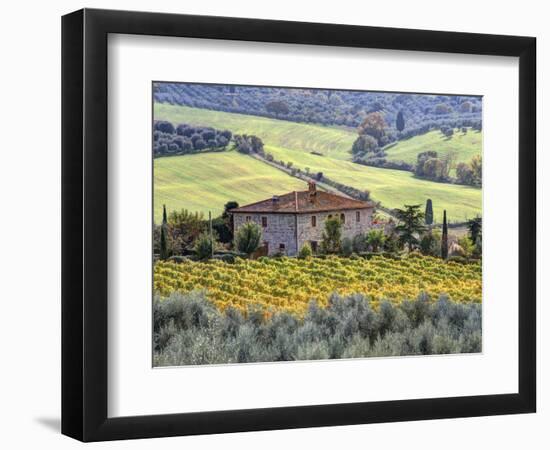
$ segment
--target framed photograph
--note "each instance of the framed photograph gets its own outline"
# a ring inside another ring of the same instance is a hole
[[[62,174],[63,178],[62,433],[83,441],[93,441],[536,412],[536,285],[535,38],[323,24],[85,9],[62,17]]]

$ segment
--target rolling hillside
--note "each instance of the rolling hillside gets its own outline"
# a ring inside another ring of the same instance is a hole
[[[214,217],[222,213],[224,204],[228,201],[235,200],[241,205],[271,197],[274,194],[306,189],[305,183],[251,157],[232,151],[228,152],[156,158],[154,162],[154,209],[155,223],[162,221],[162,205],[166,204],[168,210],[187,208],[191,211],[202,211],[207,215],[210,209]]]
[[[473,187],[434,182],[415,178],[411,172],[364,166],[347,161],[341,161],[273,146],[266,146],[266,150],[274,155],[277,160],[292,161],[294,166],[302,169],[309,167],[311,173],[321,172],[329,178],[361,190],[369,190],[373,199],[380,202],[384,206],[390,208],[401,207],[405,204],[425,204],[427,197],[433,200],[434,221],[438,223],[442,221],[443,209],[447,209],[448,219],[453,222],[461,222],[476,215],[481,213],[481,190]]]
[[[417,157],[419,153],[431,150],[437,152],[439,156],[443,156],[452,151],[456,152],[457,157],[456,162],[466,162],[476,155],[481,155],[482,149],[482,132],[476,131],[469,129],[466,134],[455,129],[453,136],[449,138],[446,137],[439,131],[434,130],[422,135],[417,136],[391,144],[386,148],[387,160],[401,160],[411,164],[416,163]]]
[[[312,173],[321,171],[326,176],[338,182],[360,189],[368,189],[373,199],[390,208],[401,207],[405,204],[424,204],[427,198],[433,199],[435,221],[440,223],[443,209],[447,209],[449,221],[460,222],[481,213],[481,190],[476,188],[417,179],[409,172],[363,166],[349,161],[350,156],[349,149],[356,136],[356,132],[345,129],[295,123],[267,118],[155,103],[155,119],[169,121],[175,124],[186,123],[230,130],[234,133],[255,134],[263,139],[266,151],[272,153],[276,160],[292,161],[295,167],[304,168],[309,167]],[[158,220],[163,202],[169,207],[185,208],[207,212],[210,207],[214,214],[219,213],[225,202],[234,199],[242,203],[263,199],[275,193],[303,189],[303,183],[253,158],[233,152],[159,158],[155,159],[155,216]],[[423,151],[428,146],[442,154],[454,148],[460,152],[460,160],[468,160],[481,149],[481,134],[470,130],[465,137],[458,135],[447,141],[436,131],[398,143],[387,152],[396,159],[416,158],[416,152]],[[314,150],[326,156],[318,156],[310,153]],[[438,141],[443,147],[435,148]]]
[[[227,129],[236,134],[253,134],[261,138],[264,142],[273,145],[300,150],[306,152],[316,151],[332,158],[345,160],[350,158],[349,150],[357,136],[355,130],[317,125],[305,124],[254,116],[179,106],[155,103],[154,108],[155,119],[169,121],[175,124],[184,123],[195,125],[209,126],[219,129]]]

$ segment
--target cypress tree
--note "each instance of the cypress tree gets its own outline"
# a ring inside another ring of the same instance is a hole
[[[426,203],[425,212],[425,221],[426,225],[432,225],[433,223],[433,210],[432,201],[431,199],[427,199]]]
[[[166,207],[167,206],[163,205],[163,215],[162,224],[164,227],[167,223],[167,216]]]
[[[405,122],[404,118],[403,113],[402,111],[399,111],[396,118],[396,126],[397,130],[401,132],[405,127]]]
[[[168,258],[168,252],[166,235],[167,221],[167,216],[166,207],[167,206],[163,205],[163,218],[161,227],[160,242],[160,260],[164,260]]]
[[[441,256],[443,259],[447,259],[448,255],[448,230],[447,221],[446,210],[444,210],[443,225],[442,233],[441,248]]]
[[[160,245],[160,259],[163,260],[167,259],[168,255],[167,243],[165,231],[165,225],[161,226]]]

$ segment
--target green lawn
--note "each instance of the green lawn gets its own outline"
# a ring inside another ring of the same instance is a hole
[[[410,163],[416,163],[418,153],[430,150],[437,152],[439,156],[443,156],[452,151],[456,153],[456,162],[469,162],[474,155],[481,155],[482,149],[482,132],[474,131],[469,128],[466,134],[456,129],[454,135],[449,138],[445,137],[440,131],[431,131],[423,135],[416,136],[390,145],[386,148],[387,160],[401,160]]]
[[[159,224],[162,219],[162,205],[166,204],[168,211],[181,208],[204,212],[206,217],[210,209],[214,217],[222,213],[224,204],[228,201],[235,200],[241,205],[269,198],[273,195],[285,193],[295,190],[307,190],[305,183],[281,171],[251,157],[231,151],[229,152],[155,158],[154,163],[154,208],[155,222]]]
[[[154,108],[154,116],[156,120],[167,120],[174,124],[185,123],[196,125],[208,126],[219,129],[227,129],[236,134],[253,134],[259,137],[266,143],[309,153],[315,151],[335,159],[348,160],[351,156],[349,151],[358,134],[353,130],[317,125],[306,124],[247,115],[165,104],[155,103]]]
[[[266,146],[266,150],[274,155],[277,160],[292,161],[295,167],[304,168],[309,167],[312,174],[321,171],[326,176],[336,181],[356,188],[370,190],[372,198],[388,208],[401,207],[405,204],[425,204],[427,197],[433,200],[434,219],[437,223],[442,221],[443,209],[447,210],[448,220],[456,222],[461,222],[476,215],[481,213],[481,190],[476,188],[443,183],[439,183],[418,179],[410,172],[364,166],[347,161],[342,161],[295,151],[279,147]]]

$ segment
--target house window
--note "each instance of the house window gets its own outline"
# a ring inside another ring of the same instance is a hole
[[[267,227],[267,217],[263,217],[261,218],[262,222],[262,227],[265,228]]]
[[[279,252],[283,253],[285,250],[285,245],[284,243],[280,243],[279,246]]]
[[[356,222],[360,222],[360,211],[356,211]]]
[[[312,227],[316,227],[316,216],[311,216],[311,225]]]
[[[317,253],[318,246],[318,242],[316,241],[310,241],[310,245],[313,252],[313,253]]]
[[[328,219],[332,219],[333,216],[331,215],[333,214],[329,214],[328,217]]]
[[[342,223],[345,223],[345,214],[343,213],[341,214],[340,215],[340,219]]]
[[[251,220],[251,216],[246,216],[246,222],[250,222]]]

